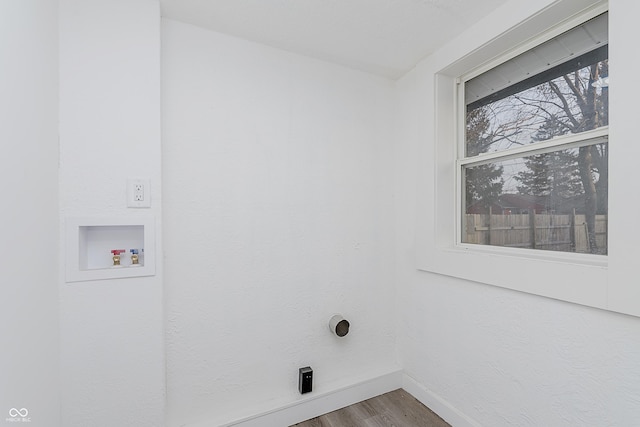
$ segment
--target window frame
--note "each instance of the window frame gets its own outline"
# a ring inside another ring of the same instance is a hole
[[[562,262],[607,267],[607,255],[599,255],[554,251],[543,251],[525,248],[514,248],[462,243],[464,204],[463,167],[478,164],[496,159],[504,160],[555,151],[564,148],[571,148],[604,142],[609,143],[609,126],[603,126],[576,134],[567,134],[543,141],[495,152],[482,153],[471,157],[466,156],[466,105],[464,88],[466,82],[505,63],[523,53],[533,50],[538,46],[608,11],[608,5],[600,5],[571,18],[551,29],[546,31],[460,76],[455,79],[455,104],[456,148],[455,155],[456,209],[455,246],[465,250],[474,250],[507,254],[515,256],[526,256],[553,261],[555,259]]]
[[[569,0],[556,2],[513,27],[435,72],[433,81],[434,153],[434,175],[430,179],[433,184],[432,191],[424,186],[425,196],[418,204],[419,215],[427,218],[419,221],[416,244],[418,269],[445,275],[598,308],[610,309],[608,301],[609,256],[467,244],[461,243],[463,191],[461,170],[465,161],[459,153],[464,153],[465,111],[464,92],[458,89],[464,82],[578,25],[609,10],[607,2],[600,2],[585,10],[583,6]],[[608,138],[609,127],[603,128],[539,143],[546,148],[563,144],[580,144],[582,140]],[[476,156],[469,162],[476,162],[480,158],[486,160],[491,154]],[[521,152],[521,148],[514,148],[511,154]],[[514,40],[522,42],[513,47]],[[558,16],[566,18],[559,23]],[[518,280],[512,280],[517,273]]]

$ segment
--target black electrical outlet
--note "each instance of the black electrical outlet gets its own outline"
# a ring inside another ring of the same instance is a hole
[[[299,390],[301,394],[307,393],[312,391],[313,371],[311,367],[304,367],[299,369]]]

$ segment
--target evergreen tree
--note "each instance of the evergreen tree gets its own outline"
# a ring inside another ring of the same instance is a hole
[[[503,168],[494,164],[486,164],[466,169],[465,181],[466,207],[467,211],[473,206],[487,211],[492,204],[497,201],[502,192],[504,183],[502,178]],[[466,138],[467,156],[474,156],[487,151],[491,144],[492,136],[488,134],[489,122],[485,108],[477,108],[467,113]]]
[[[514,178],[521,184],[517,186],[519,194],[547,197],[551,209],[561,201],[577,197],[583,193],[577,154],[576,150],[563,150],[554,152],[541,154],[528,157],[524,162],[526,169],[518,173]],[[533,142],[547,140],[565,134],[569,129],[554,116],[550,116],[532,137]]]

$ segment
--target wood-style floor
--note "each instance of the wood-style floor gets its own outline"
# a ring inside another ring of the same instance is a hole
[[[293,425],[297,427],[452,427],[404,390],[399,389],[324,415]]]

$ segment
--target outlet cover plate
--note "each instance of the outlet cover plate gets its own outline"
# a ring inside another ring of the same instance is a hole
[[[127,181],[127,207],[134,208],[151,208],[151,203],[150,180],[146,178],[129,178]]]

